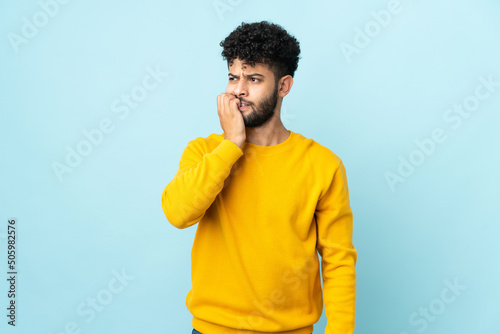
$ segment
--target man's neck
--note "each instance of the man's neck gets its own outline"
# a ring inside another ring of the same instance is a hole
[[[284,141],[289,137],[290,133],[282,124],[279,118],[274,123],[272,119],[267,123],[262,126],[253,128],[247,127],[246,130],[246,139],[245,141],[256,145],[265,146],[270,146],[279,144]]]

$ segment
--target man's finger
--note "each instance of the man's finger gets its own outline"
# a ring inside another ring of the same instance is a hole
[[[230,102],[236,105],[237,108],[239,108],[240,104],[240,100],[238,99],[233,99],[235,100],[231,100]]]

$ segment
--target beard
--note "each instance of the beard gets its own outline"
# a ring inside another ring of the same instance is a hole
[[[242,114],[244,122],[245,127],[258,127],[264,124],[274,115],[274,111],[277,104],[278,98],[278,86],[276,83],[273,93],[269,96],[261,101],[256,108],[253,103],[249,103],[252,109],[251,113],[247,115]],[[248,103],[246,100],[242,102]]]

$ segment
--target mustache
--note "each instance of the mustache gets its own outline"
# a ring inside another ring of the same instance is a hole
[[[241,98],[237,98],[240,100],[240,103],[244,103],[250,105],[252,105],[252,103],[248,101]]]

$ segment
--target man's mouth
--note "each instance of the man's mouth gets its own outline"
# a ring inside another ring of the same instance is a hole
[[[240,110],[245,109],[251,105],[249,103],[241,102],[239,108]]]

